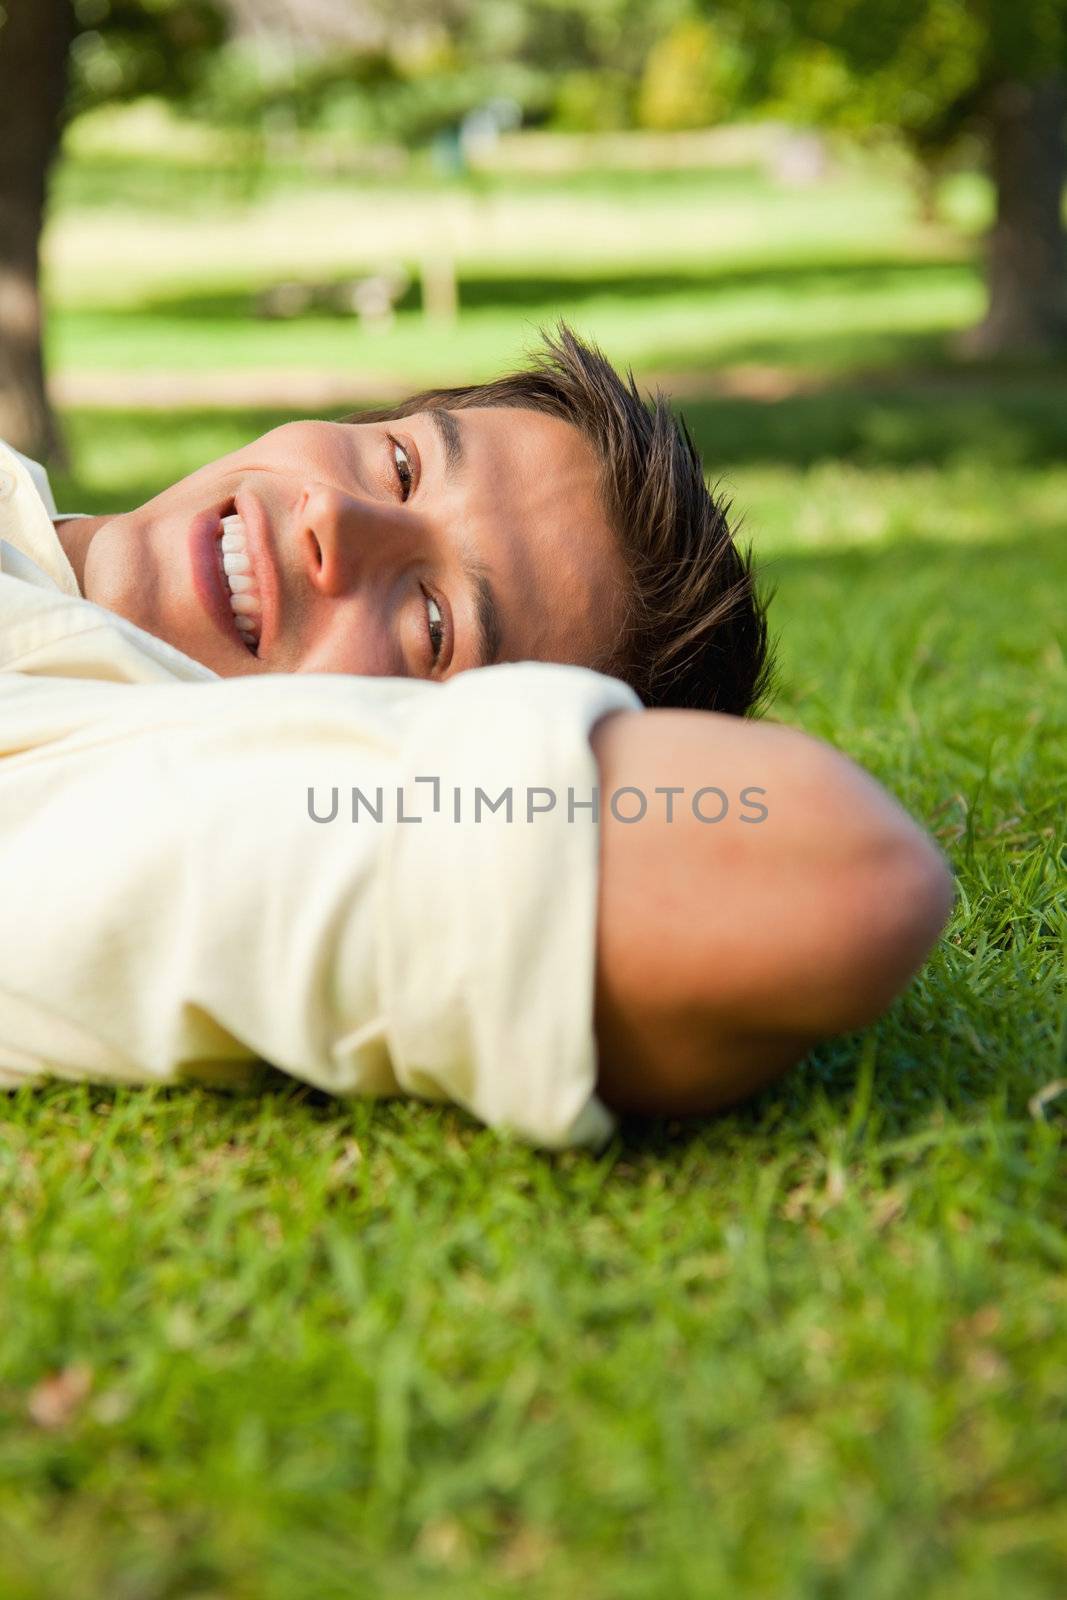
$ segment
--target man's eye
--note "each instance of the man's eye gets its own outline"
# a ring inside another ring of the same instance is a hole
[[[433,660],[435,664],[440,655],[444,639],[444,628],[441,608],[431,595],[426,595],[427,622]]]
[[[390,440],[397,477],[401,490],[401,499],[406,501],[411,491],[413,480],[413,471],[409,454],[400,442],[390,435]]]

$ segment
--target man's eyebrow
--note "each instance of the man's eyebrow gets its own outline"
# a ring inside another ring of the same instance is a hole
[[[484,562],[469,547],[461,551],[462,571],[473,593],[476,636],[476,666],[491,665],[500,658],[503,642],[503,626],[489,571]],[[456,415],[446,408],[430,407],[428,414],[437,429],[444,448],[446,478],[451,478],[462,469],[464,462],[464,446],[463,431]]]
[[[464,576],[473,593],[476,636],[476,666],[491,665],[499,659],[503,643],[503,628],[499,608],[487,566],[468,546],[461,550],[461,563]],[[462,469],[465,454],[463,432],[458,417],[446,408],[430,407],[428,414],[436,428],[444,448],[446,478],[451,478]]]
[[[431,406],[427,412],[437,429],[444,449],[446,478],[451,478],[462,468],[464,457],[464,444],[462,431],[458,420],[454,413],[446,409]]]
[[[503,629],[498,605],[488,570],[483,562],[468,549],[462,552],[462,566],[464,574],[474,593],[477,645],[475,666],[489,666],[499,659],[503,642]]]

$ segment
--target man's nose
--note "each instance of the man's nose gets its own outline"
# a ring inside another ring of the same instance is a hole
[[[396,507],[384,505],[372,498],[353,495],[327,485],[307,485],[298,515],[297,538],[308,576],[318,593],[335,598],[349,593],[381,565],[397,559],[410,542],[414,529]]]

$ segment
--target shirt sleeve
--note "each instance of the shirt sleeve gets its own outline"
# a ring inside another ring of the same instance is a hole
[[[612,1124],[596,1096],[593,1004],[599,828],[591,805],[597,773],[588,735],[600,716],[638,705],[627,687],[589,671],[531,663],[471,671],[443,685],[345,678],[256,678],[199,684],[121,685],[1,676],[0,687],[0,1082],[44,1075],[140,1082],[226,1077],[260,1058],[332,1093],[412,1094],[454,1101],[489,1124],[551,1147],[602,1139]]]
[[[399,753],[404,815],[422,815],[422,823],[398,823],[390,832],[383,867],[387,912],[378,953],[391,1052],[403,1085],[414,1093],[444,1092],[485,1120],[551,1146],[601,1141],[613,1123],[596,1097],[593,1016],[599,828],[596,765],[588,738],[594,723],[607,712],[637,707],[636,696],[615,681],[575,669],[527,664],[462,675],[449,685],[447,705],[418,704]]]

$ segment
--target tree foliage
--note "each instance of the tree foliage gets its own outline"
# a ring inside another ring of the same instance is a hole
[[[922,151],[946,147],[983,112],[991,92],[1002,82],[1034,80],[1067,68],[1067,6],[1060,0],[892,0],[763,0],[704,0],[705,11],[718,18],[727,12],[734,18],[752,58],[762,100],[797,120],[815,120],[855,131],[881,127],[896,130]]]
[[[743,82],[744,62],[735,39],[708,20],[691,17],[678,22],[654,43],[643,69],[637,105],[637,120],[644,128],[668,130],[705,127],[725,119],[735,109]]]
[[[198,86],[214,52],[227,36],[227,14],[218,0],[73,0],[75,30],[71,48],[70,111],[74,113],[107,101],[155,95],[171,98],[184,98]]]
[[[86,0],[72,0],[77,27],[73,48],[71,110],[142,94],[189,97],[221,121],[281,110],[299,125],[349,126],[354,133],[420,142],[494,96],[506,95],[520,104],[526,121],[578,128],[639,125],[667,128],[704,125],[755,109],[858,131],[886,127],[898,131],[920,151],[944,148],[979,114],[993,84],[1067,68],[1066,0],[703,0],[314,0]]]
[[[527,124],[548,124],[580,130],[627,127],[637,122],[645,69],[660,40],[693,15],[691,0],[398,0],[365,0],[348,11],[349,22],[359,12],[360,24],[347,39],[308,28],[305,13],[294,1],[289,13],[282,4],[269,31],[240,34],[209,68],[201,84],[204,108],[216,119],[246,119],[259,111],[284,112],[300,126],[348,127],[353,133],[419,143],[460,121],[465,113],[502,96],[516,102]],[[239,0],[242,15],[255,9],[255,0]],[[713,85],[712,107],[721,96]]]

